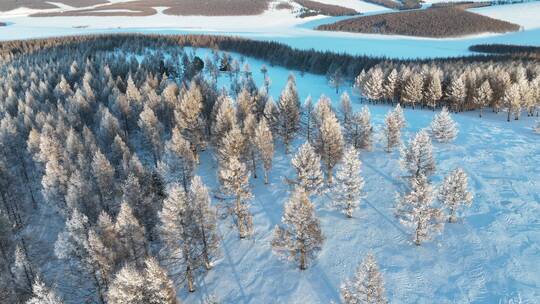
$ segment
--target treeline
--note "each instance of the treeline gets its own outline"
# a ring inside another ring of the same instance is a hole
[[[388,65],[382,64],[360,74],[356,80],[355,85],[360,94],[375,102],[399,103],[413,108],[417,106],[434,108],[446,106],[456,112],[479,109],[481,117],[483,109],[490,108],[495,112],[503,111],[507,113],[507,118],[509,122],[512,116],[517,120],[525,110],[528,116],[537,115],[540,108],[540,67],[537,63],[510,62],[497,64],[489,63],[475,63],[464,66],[448,64],[416,64]]]
[[[324,24],[317,27],[318,30],[331,31],[341,31],[365,33],[386,34],[440,38],[449,37],[453,37],[483,33],[502,33],[520,30],[519,25],[495,19],[466,11],[462,9],[454,7],[441,7],[420,10],[381,14],[360,17],[344,20],[331,24]]]
[[[299,17],[303,18],[315,15],[340,16],[348,16],[360,14],[356,10],[342,6],[327,4],[315,1],[309,0],[293,0],[295,2],[304,7],[304,8],[300,13]]]
[[[480,44],[476,45],[469,46],[469,51],[496,54],[508,54],[517,55],[521,57],[534,57],[538,58],[538,55],[540,55],[540,47],[534,46],[519,45],[501,44]]]
[[[467,9],[483,7],[491,6],[493,2],[487,1],[483,2],[467,1],[454,1],[456,2],[450,1],[452,2],[440,2],[434,3],[430,6],[433,8],[442,7],[457,7],[463,9]]]
[[[23,7],[34,9],[54,9],[59,7],[55,5],[46,0],[4,0],[0,2],[0,11],[8,11]],[[82,7],[94,5],[107,3],[109,1],[103,0],[62,0],[62,3],[74,7]]]
[[[371,3],[382,6],[392,9],[403,10],[413,9],[417,9],[421,7],[421,1],[415,0],[404,0],[400,1],[388,0],[366,0],[365,2]]]

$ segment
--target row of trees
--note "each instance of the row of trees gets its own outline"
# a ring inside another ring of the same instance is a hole
[[[465,68],[460,68],[455,66],[419,65],[380,65],[360,74],[355,81],[355,87],[360,95],[374,102],[400,103],[414,108],[418,106],[434,109],[438,107],[446,106],[456,112],[476,109],[480,110],[480,117],[484,108],[490,108],[495,112],[506,111],[508,121],[513,117],[518,120],[524,110],[528,116],[537,115],[540,108],[540,73],[536,67],[519,64],[509,64],[505,65],[472,65]]]

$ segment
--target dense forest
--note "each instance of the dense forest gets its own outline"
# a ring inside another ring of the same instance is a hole
[[[315,1],[309,0],[295,0],[294,2],[298,3],[299,5],[303,6],[299,16],[303,18],[315,15],[321,15],[319,14],[330,16],[348,16],[360,14],[356,10],[342,6],[327,4]]]
[[[248,56],[258,53],[259,59],[280,48],[294,55],[290,60],[306,59],[312,62],[293,63],[300,67],[318,64],[320,73],[328,73],[333,59],[353,62],[356,57],[288,49],[279,44],[213,36],[102,35],[5,42],[0,45],[0,260],[0,295],[10,303],[177,303],[177,291],[198,292],[197,278],[210,271],[220,251],[219,221],[230,220],[240,240],[251,238],[256,224],[250,210],[251,184],[259,172],[266,185],[273,170],[274,155],[293,155],[290,162],[296,176],[283,180],[291,189],[280,224],[275,227],[270,245],[273,254],[291,262],[302,271],[310,267],[326,242],[312,198],[332,192],[332,207],[342,212],[345,220],[352,217],[364,195],[359,151],[373,149],[374,130],[367,106],[355,113],[350,96],[343,94],[338,108],[324,95],[316,102],[299,100],[295,77],[291,75],[276,102],[267,92],[270,81],[267,69],[255,70],[223,51],[236,51]],[[400,103],[386,115],[381,137],[387,153],[399,149],[406,191],[396,197],[396,216],[411,235],[412,243],[419,247],[440,232],[445,223],[454,224],[474,198],[469,191],[467,174],[457,167],[435,187],[430,181],[436,169],[431,140],[449,144],[459,132],[447,108],[457,111],[488,107],[505,110],[518,117],[524,107],[532,116],[540,98],[540,68],[535,60],[513,60],[495,57],[477,57],[469,61],[458,59],[425,62],[372,59],[358,62],[357,68],[362,68],[355,82],[363,101]],[[356,303],[367,297],[378,303],[387,303],[383,277],[372,254],[367,255],[353,278],[344,281],[339,292],[344,303]],[[407,125],[401,106],[442,107],[427,130],[420,130],[406,145],[401,143],[401,131]],[[211,163],[219,187],[210,189],[196,173],[203,159]],[[339,89],[346,82],[337,68],[328,74],[329,84]],[[211,46],[212,50],[204,59],[193,54],[186,46]],[[35,235],[35,223],[45,220],[48,228],[46,235]],[[230,88],[219,89],[216,81],[221,74],[230,80]],[[263,73],[266,82],[259,88],[253,79],[253,73]],[[293,142],[299,139],[305,142],[297,149]]]
[[[421,10],[389,13],[358,17],[340,21],[332,24],[324,24],[317,27],[318,30],[333,31],[341,31],[365,33],[386,34],[441,38],[446,37],[453,37],[469,35],[481,33],[501,33],[517,31],[521,28],[518,25],[484,16],[463,10],[465,9],[450,6],[445,7],[431,8]]]

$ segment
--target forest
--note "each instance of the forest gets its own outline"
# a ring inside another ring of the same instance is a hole
[[[332,194],[332,208],[342,212],[344,221],[351,218],[364,198],[360,151],[369,151],[379,139],[388,154],[399,151],[405,191],[396,197],[396,217],[410,235],[412,246],[421,246],[442,232],[443,225],[460,225],[459,218],[473,202],[466,171],[456,167],[435,186],[432,179],[436,169],[432,142],[449,143],[455,140],[459,130],[450,113],[487,108],[508,113],[508,118],[518,119],[524,108],[529,115],[538,115],[540,95],[540,67],[534,59],[481,56],[469,60],[399,61],[366,58],[356,63],[353,83],[362,102],[395,104],[386,116],[380,136],[376,136],[368,107],[353,112],[351,97],[344,93],[337,107],[325,96],[300,102],[295,77],[292,73],[276,101],[267,93],[272,81],[266,68],[253,72],[249,65],[227,54],[227,50],[264,59],[276,50],[284,50],[278,63],[327,74],[329,84],[338,91],[350,81],[347,70],[334,67],[363,58],[295,50],[275,43],[209,36],[164,36],[131,34],[127,35],[103,35],[3,42],[0,46],[0,255],[0,296],[9,303],[178,303],[177,292],[198,292],[197,279],[212,271],[220,250],[219,222],[230,221],[239,239],[249,241],[258,225],[250,209],[256,198],[251,186],[256,178],[270,186],[274,162],[290,154],[295,175],[279,181],[291,189],[279,225],[275,225],[269,251],[303,271],[313,265],[326,240],[314,202],[316,197]],[[366,254],[353,278],[344,278],[338,292],[344,303],[388,303],[384,280],[374,254]],[[402,107],[441,109],[428,128],[416,132],[407,143],[401,143],[401,133],[407,124]],[[219,187],[210,188],[196,172],[203,165],[210,167]],[[34,222],[49,218],[50,235],[34,236]],[[210,47],[210,55],[202,58],[193,54],[189,47]],[[230,80],[229,88],[219,88],[216,80],[222,75]],[[266,82],[259,88],[253,79],[253,73],[262,73]],[[297,150],[293,143],[303,142]]]
[[[340,21],[332,24],[324,24],[317,27],[318,30],[333,31],[342,31],[364,33],[413,36],[442,38],[445,37],[455,37],[483,33],[501,33],[517,31],[521,28],[518,25],[476,14],[454,6],[445,6],[443,7],[431,7],[427,9],[364,16]]]
[[[336,5],[332,5],[310,0],[295,0],[295,2],[304,7],[303,8],[299,16],[303,18],[305,17],[322,14],[328,16],[348,16],[360,14],[356,10],[349,8]]]

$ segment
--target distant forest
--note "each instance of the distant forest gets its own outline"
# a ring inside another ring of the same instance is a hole
[[[360,14],[356,10],[349,8],[337,5],[332,5],[310,0],[295,0],[295,2],[304,7],[300,15],[302,18],[320,14],[330,16],[344,16],[355,15]]]
[[[320,25],[317,29],[327,31],[339,31],[382,34],[388,34],[427,37],[439,38],[463,36],[481,33],[500,33],[516,31],[520,29],[519,25],[487,17],[466,11],[460,8],[454,7],[441,7],[422,10],[381,14],[360,17],[344,20],[331,24]]]
[[[481,44],[477,45],[469,46],[469,50],[474,52],[478,52],[496,54],[515,54],[523,56],[538,57],[540,54],[540,47],[536,46],[509,45],[505,44]]]

